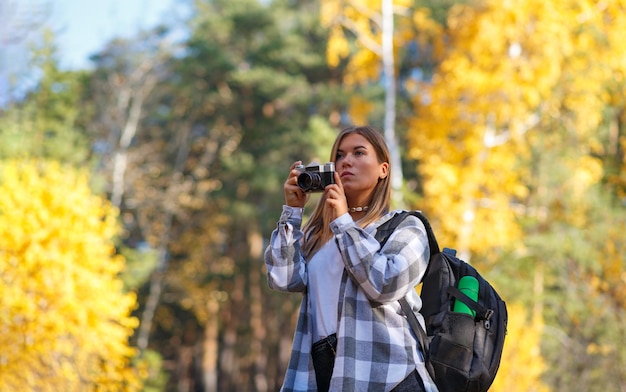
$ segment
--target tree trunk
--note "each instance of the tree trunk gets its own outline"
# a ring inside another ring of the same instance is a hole
[[[396,110],[396,83],[393,39],[394,27],[393,4],[393,0],[383,0],[382,5],[382,11],[383,19],[382,26],[382,47],[385,88],[385,108],[384,131],[385,139],[390,151],[392,172],[391,172],[392,200],[397,208],[401,208],[404,206],[403,197],[401,190],[403,182],[403,172],[401,162],[401,154],[395,132]]]
[[[143,89],[140,89],[137,95],[131,100],[128,118],[121,133],[118,148],[115,154],[112,180],[111,203],[118,208],[120,207],[125,187],[124,182],[128,156],[128,149],[133,138],[136,133],[138,127],[142,109],[144,96]]]
[[[154,73],[155,65],[151,58],[138,67],[134,71],[128,78],[117,75],[111,87],[112,91],[121,90],[116,96],[118,97],[112,118],[117,124],[113,124],[117,129],[123,121],[122,130],[116,143],[116,148],[113,159],[111,201],[113,205],[120,208],[125,190],[125,176],[128,158],[128,150],[138,130],[145,99],[155,87],[159,80]],[[122,86],[119,81],[129,79]]]
[[[170,189],[174,189],[182,180],[182,174],[184,166],[189,154],[190,141],[189,138],[190,127],[183,127],[178,143],[179,146],[170,183],[163,195],[169,195],[164,202],[165,211],[163,221],[163,226],[158,245],[159,253],[159,258],[156,269],[152,274],[150,278],[149,294],[146,302],[146,306],[141,316],[137,345],[141,354],[148,346],[154,314],[159,303],[163,285],[164,276],[168,268],[170,259],[169,252],[169,247],[171,239],[171,228],[174,217],[174,212],[166,206],[169,202],[176,203],[170,199],[178,196],[175,192],[170,192]]]
[[[263,296],[261,289],[261,275],[259,268],[255,268],[255,264],[251,263],[251,267],[249,271],[250,303],[250,320],[251,330],[253,337],[250,350],[254,363],[253,375],[254,383],[258,392],[268,392],[267,365],[267,353],[264,349],[267,334],[265,324],[263,318],[263,304],[262,300]],[[248,236],[248,243],[250,247],[250,261],[261,260],[262,256],[263,238],[256,225],[251,227]]]
[[[237,332],[239,327],[238,323],[245,319],[243,311],[245,309],[243,293],[245,288],[246,278],[243,274],[236,274],[233,280],[233,285],[229,290],[225,290],[230,293],[229,305],[223,309],[222,318],[222,338],[218,356],[220,359],[220,374],[219,387],[219,391],[244,390],[248,388],[241,388],[242,385],[246,386],[245,382],[242,378],[243,372],[241,372],[241,358],[238,357],[237,352],[238,336]]]
[[[191,376],[192,372],[194,346],[188,346],[183,344],[178,350],[178,359],[176,363],[176,374],[177,384],[176,388],[178,392],[186,392],[194,390],[194,380]]]
[[[207,302],[207,320],[204,327],[204,335],[202,359],[202,369],[203,375],[204,391],[209,392],[218,392],[218,366],[219,346],[218,342],[219,320],[219,300],[210,296]]]

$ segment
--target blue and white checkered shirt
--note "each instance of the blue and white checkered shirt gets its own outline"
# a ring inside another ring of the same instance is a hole
[[[423,380],[427,392],[437,392],[437,388],[429,376],[417,348],[418,344],[397,300],[405,296],[423,326],[423,317],[418,313],[422,303],[414,288],[424,275],[429,258],[429,248],[425,228],[417,217],[407,216],[392,233],[383,249],[374,237],[377,228],[398,212],[391,212],[363,230],[346,213],[330,224],[345,267],[340,290],[336,356],[330,388],[331,391],[390,391],[416,369]],[[304,234],[301,230],[302,209],[284,206],[276,229],[272,234],[265,256],[269,286],[276,290],[302,293],[303,297],[293,343],[292,352],[281,391],[317,391],[314,369],[310,353],[312,343],[312,315],[308,312],[307,283],[307,263],[301,253],[300,248]]]

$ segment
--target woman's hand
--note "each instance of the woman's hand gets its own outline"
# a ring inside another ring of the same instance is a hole
[[[296,169],[296,166],[301,164],[301,161],[295,161],[291,166],[289,175],[287,179],[284,184],[285,201],[286,205],[293,207],[299,207],[303,208],[308,200],[309,194],[302,191],[302,189],[298,186],[297,181],[298,176],[300,173],[300,171]]]
[[[334,174],[335,184],[331,184],[327,186],[324,191],[326,198],[326,205],[329,209],[331,213],[333,220],[344,214],[348,212],[348,206],[347,201],[342,183],[339,175],[336,171]]]

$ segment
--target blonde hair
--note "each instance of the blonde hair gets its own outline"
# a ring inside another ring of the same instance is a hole
[[[330,211],[325,208],[325,203],[326,197],[322,195],[312,215],[303,229],[305,234],[303,248],[304,255],[308,258],[316,252],[321,246],[332,238],[333,234],[329,225],[332,220]],[[342,130],[337,137],[333,145],[330,156],[330,161],[335,162],[339,146],[344,137],[350,134],[358,134],[364,137],[373,147],[379,163],[386,163],[390,164],[390,155],[389,150],[381,133],[373,127],[367,126],[352,126]],[[385,177],[379,180],[372,193],[370,201],[368,203],[368,209],[363,218],[358,221],[359,226],[363,228],[377,220],[383,215],[389,211],[391,194],[391,166],[389,171]]]

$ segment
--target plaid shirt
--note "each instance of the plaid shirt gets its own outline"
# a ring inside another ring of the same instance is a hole
[[[420,281],[425,271],[429,258],[429,248],[425,228],[418,218],[409,216],[396,228],[382,250],[378,241],[374,237],[377,227],[391,218],[397,212],[391,212],[364,229],[359,228],[349,215],[345,214],[330,224],[345,266],[340,289],[336,356],[330,391],[389,391],[416,369],[424,382],[427,392],[437,392],[436,387],[426,371],[416,340],[398,302],[399,298],[406,297],[423,326],[423,318],[419,312],[421,301],[414,288]],[[276,290],[302,293],[303,297],[293,342],[292,353],[281,391],[317,391],[314,369],[310,353],[312,342],[312,316],[308,309],[307,280],[307,263],[301,254],[300,247],[304,234],[301,230],[302,209],[284,206],[277,228],[272,234],[265,256],[269,286]]]

